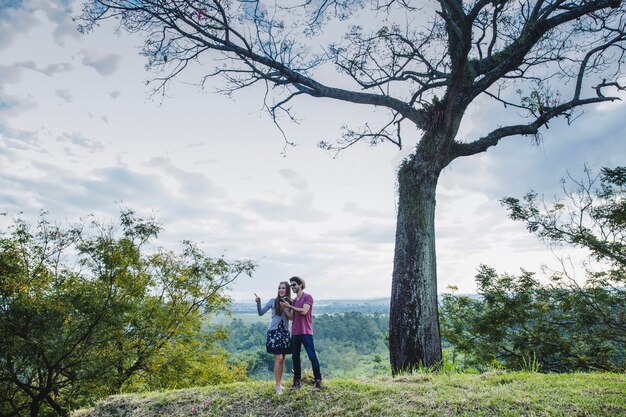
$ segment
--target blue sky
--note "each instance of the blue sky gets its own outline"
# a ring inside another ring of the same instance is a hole
[[[105,25],[89,35],[79,34],[71,17],[78,12],[77,3],[53,0],[0,1],[0,14],[0,211],[14,216],[21,212],[34,218],[41,209],[55,218],[71,221],[91,213],[113,221],[122,205],[145,215],[155,212],[165,228],[161,244],[171,247],[185,238],[198,242],[210,255],[254,259],[260,264],[253,278],[240,278],[231,291],[236,300],[253,299],[252,291],[266,298],[274,294],[277,282],[296,274],[306,278],[310,292],[318,299],[389,296],[391,286],[396,196],[395,172],[400,161],[412,150],[410,144],[402,152],[390,145],[354,147],[336,157],[316,147],[318,141],[337,137],[343,124],[363,121],[363,107],[308,98],[295,104],[301,124],[284,126],[288,135],[298,145],[284,150],[283,138],[261,109],[260,90],[242,91],[229,98],[204,91],[186,82],[175,82],[165,98],[150,98],[145,83],[150,77],[138,52],[142,41]],[[473,276],[480,262],[514,274],[521,268],[537,271],[541,265],[555,263],[554,254],[517,224],[510,221],[497,200],[505,196],[519,196],[531,189],[550,197],[559,191],[559,181],[567,172],[581,174],[584,162],[597,169],[626,163],[624,102],[590,108],[571,127],[558,120],[542,132],[544,141],[538,146],[529,138],[510,138],[486,153],[454,161],[443,173],[438,187],[437,232],[439,291],[456,284],[462,293],[475,291]],[[467,115],[461,134],[471,138],[498,121],[495,105],[479,101]]]

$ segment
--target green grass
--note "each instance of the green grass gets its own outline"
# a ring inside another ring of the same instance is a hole
[[[320,417],[341,416],[570,416],[626,416],[626,375],[605,373],[569,374],[508,373],[498,371],[480,375],[460,374],[418,374],[393,378],[383,377],[372,379],[334,379],[324,381],[324,387],[320,392],[307,385],[300,390],[286,390],[280,397],[274,393],[272,382],[248,382],[183,390],[114,396],[100,402],[91,410],[78,410],[72,417],[105,417],[122,416],[145,417],[168,416],[312,416]]]

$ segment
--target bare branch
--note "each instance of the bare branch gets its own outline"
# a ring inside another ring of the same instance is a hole
[[[597,97],[581,100],[575,100],[550,108],[546,107],[540,111],[538,116],[532,123],[502,127],[494,130],[487,135],[471,143],[455,143],[453,152],[456,157],[473,155],[485,151],[489,148],[498,144],[501,139],[508,137],[520,135],[525,136],[538,134],[541,127],[546,125],[553,118],[564,115],[568,116],[568,111],[581,106],[592,104],[618,100],[617,97],[606,98],[604,97]]]
[[[541,1],[479,0],[465,3],[461,0],[438,0],[438,11],[430,5],[408,0],[304,0],[288,4],[263,3],[256,0],[239,0],[228,3],[218,0],[84,0],[81,30],[88,31],[101,21],[119,18],[120,26],[129,32],[146,34],[143,53],[148,59],[148,68],[160,74],[150,82],[154,93],[164,95],[170,81],[187,73],[190,67],[205,66],[207,57],[216,65],[201,76],[201,86],[207,86],[216,76],[224,80],[223,84],[213,84],[216,91],[229,95],[241,89],[262,85],[265,91],[263,106],[284,136],[279,124],[279,114],[296,123],[291,106],[302,95],[386,108],[425,133],[440,129],[439,140],[455,141],[459,123],[469,105],[483,93],[510,108],[525,110],[530,121],[487,135],[475,142],[485,143],[506,131],[535,135],[551,118],[562,116],[572,119],[571,109],[615,98],[606,96],[607,89],[621,90],[618,77],[625,52],[624,3],[618,0],[599,0],[576,2],[565,0]],[[320,46],[315,38],[333,20],[343,22],[358,12],[373,17],[365,28],[352,25],[343,39]],[[532,99],[533,92],[549,91],[552,82],[571,78],[573,87],[568,105],[547,103]],[[340,74],[336,83],[322,82],[317,70],[332,63]],[[399,145],[386,130],[373,129],[368,135],[381,134],[380,139]],[[585,89],[588,84],[596,85],[595,98],[587,98]],[[386,126],[394,125],[397,119],[392,115]],[[510,94],[513,88],[523,90],[524,94]],[[525,83],[520,87],[513,87],[513,81]],[[436,100],[441,106],[430,106]],[[595,79],[601,72],[605,77]]]

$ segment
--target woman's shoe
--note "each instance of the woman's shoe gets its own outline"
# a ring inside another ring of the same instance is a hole
[[[281,395],[283,392],[283,387],[281,386],[276,386],[275,389],[275,391],[277,395]]]

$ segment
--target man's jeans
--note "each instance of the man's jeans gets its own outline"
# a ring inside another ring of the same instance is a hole
[[[319,362],[314,347],[313,335],[296,335],[292,336],[292,349],[293,360],[294,380],[301,380],[301,364],[300,357],[301,347],[303,344],[311,363],[315,380],[320,380],[322,379]]]

